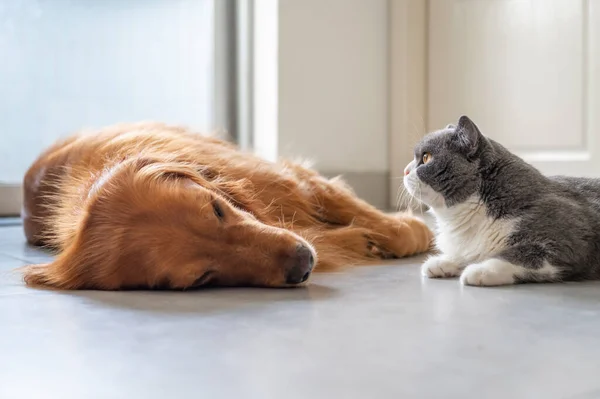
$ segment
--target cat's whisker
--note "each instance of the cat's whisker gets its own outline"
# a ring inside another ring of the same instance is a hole
[[[414,208],[416,203],[420,200],[418,190],[419,192],[419,188],[417,184],[417,190],[415,190],[415,195],[411,195],[410,200],[410,205],[411,209]]]
[[[414,207],[414,203],[416,200],[416,198],[407,191],[407,194],[405,199],[406,205],[407,208],[411,209]]]
[[[395,210],[398,211],[400,210],[400,206],[402,199],[404,191],[402,187],[403,186],[399,186],[396,193],[395,206]]]
[[[400,198],[399,196],[397,207],[400,208],[406,209],[408,208],[412,208],[413,201],[415,201],[415,199],[410,192],[406,187],[402,186],[402,190],[400,193]]]
[[[410,202],[412,198],[409,191],[403,186],[402,185],[399,189],[396,205],[396,207],[399,211],[401,207],[402,208],[410,207]]]
[[[403,197],[402,199],[406,208],[410,209],[413,207],[413,203],[415,200],[414,196],[411,193],[408,189],[405,189],[403,193]]]
[[[418,190],[418,200],[417,207],[419,207],[420,209],[422,202],[423,204],[422,197],[421,183],[420,180],[417,184]]]
[[[397,187],[397,189],[395,199],[395,204],[396,210],[399,210],[400,202],[401,201],[405,191],[405,188],[403,184],[399,184]],[[399,179],[399,177],[395,177],[398,179]]]

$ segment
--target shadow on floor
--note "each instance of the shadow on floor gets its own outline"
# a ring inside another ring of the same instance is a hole
[[[55,294],[72,297],[76,297],[81,301],[95,302],[108,307],[154,313],[185,314],[203,314],[224,313],[236,310],[266,306],[281,303],[307,302],[332,300],[338,296],[338,290],[327,286],[311,284],[305,287],[276,289],[270,288],[207,288],[185,291],[152,291],[148,290],[122,291],[56,291]]]

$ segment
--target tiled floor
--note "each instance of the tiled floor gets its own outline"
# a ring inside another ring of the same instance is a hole
[[[461,288],[456,280],[422,280],[417,269],[421,257],[382,266],[355,268],[340,274],[316,275],[306,289],[269,290],[257,289],[218,289],[190,292],[55,292],[26,289],[12,269],[29,262],[43,262],[50,257],[26,246],[19,226],[0,227],[0,399],[59,398],[63,399],[110,398],[333,398],[600,398],[600,284],[594,283],[519,286],[493,289]]]

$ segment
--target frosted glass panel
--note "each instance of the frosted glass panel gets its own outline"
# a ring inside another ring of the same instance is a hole
[[[213,0],[0,0],[0,182],[18,183],[39,152],[57,138],[84,127],[96,127],[122,121],[156,120],[189,125],[199,129],[211,129],[213,88],[213,29],[214,13]]]

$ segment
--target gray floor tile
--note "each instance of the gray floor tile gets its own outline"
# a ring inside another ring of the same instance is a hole
[[[11,225],[9,226],[4,226],[0,227],[0,246],[13,245],[17,243],[24,243],[24,236],[22,226],[18,225]]]
[[[17,276],[0,279],[0,398],[154,398],[177,397],[221,398],[545,398],[600,398],[600,348],[597,341],[600,328],[600,283],[591,283],[518,286],[492,289],[461,287],[457,280],[423,280],[419,274],[420,257],[380,266],[353,268],[342,273],[314,275],[308,288],[272,290],[262,289],[217,289],[188,292],[57,292],[24,288]],[[23,238],[17,228],[1,237],[9,237],[16,249],[3,244],[3,251],[29,258],[29,252],[22,252]],[[3,277],[24,263],[11,256],[0,255],[0,272]]]
[[[44,263],[49,262],[52,258],[50,253],[41,249],[30,246],[26,243],[22,230],[22,226],[18,225],[6,227],[0,227],[0,254],[4,254],[19,259],[28,263]]]

